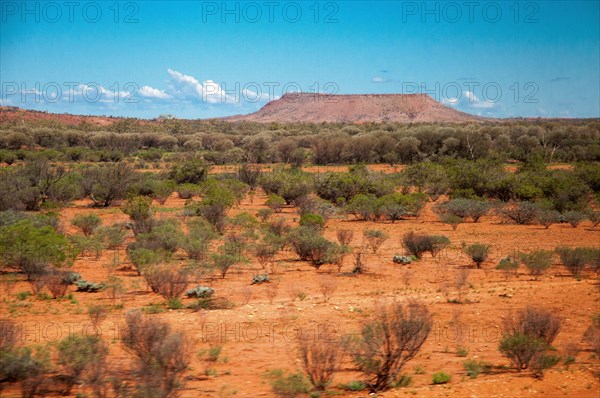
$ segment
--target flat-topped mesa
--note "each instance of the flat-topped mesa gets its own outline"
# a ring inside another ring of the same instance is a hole
[[[269,122],[393,122],[461,122],[483,120],[482,118],[455,110],[442,104],[425,94],[338,94],[316,93],[287,93],[279,99],[269,102],[257,112],[247,115],[233,116],[224,119],[230,121]]]

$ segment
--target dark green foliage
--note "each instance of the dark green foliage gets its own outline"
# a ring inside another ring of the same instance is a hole
[[[267,377],[269,381],[274,394],[278,397],[283,398],[294,398],[309,392],[310,387],[304,377],[301,373],[285,373],[280,370],[274,370],[267,373]]]
[[[199,184],[207,179],[209,168],[201,158],[192,158],[180,163],[175,163],[171,169],[168,176],[178,184]]]

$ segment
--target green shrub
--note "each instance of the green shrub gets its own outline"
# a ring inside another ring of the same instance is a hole
[[[155,210],[152,204],[152,200],[145,196],[136,196],[128,199],[122,210],[125,214],[129,215],[132,221],[134,222],[133,229],[136,234],[147,233],[151,231],[153,226],[153,217]]]
[[[450,242],[448,238],[444,236],[430,235],[420,234],[410,231],[403,236],[402,244],[404,248],[409,254],[414,256],[418,259],[420,259],[424,253],[428,252],[433,256],[434,256],[446,247]]]
[[[101,225],[101,218],[94,214],[79,214],[73,218],[71,222],[73,226],[79,228],[86,237],[92,235],[97,228]]]
[[[570,224],[573,228],[576,228],[581,222],[585,220],[587,216],[585,212],[575,211],[576,210],[572,210],[564,213],[562,218],[566,222]]]
[[[286,203],[285,199],[278,195],[274,194],[270,194],[265,204],[269,208],[275,212],[279,213],[282,210]]]
[[[67,238],[59,233],[51,226],[46,226],[36,227],[33,220],[25,219],[0,228],[0,245],[3,249],[2,256],[0,256],[0,264],[14,267],[30,276],[34,274],[39,273],[47,266],[51,265],[58,268],[70,264],[73,259],[74,251]]]
[[[504,257],[506,258],[502,258],[496,267],[496,269],[503,271],[505,275],[505,278],[508,280],[511,275],[516,275],[519,266],[519,262],[511,257]]]
[[[473,243],[475,244],[468,245],[463,248],[465,252],[477,266],[477,268],[480,268],[482,263],[486,260],[489,255],[490,249],[490,245],[488,245],[477,243]]]
[[[372,220],[375,218],[375,203],[376,205],[375,197],[361,194],[352,197],[352,198],[346,207],[346,212],[354,215],[357,219],[365,221]]]
[[[309,261],[314,268],[319,269],[322,264],[329,263],[333,263],[337,260],[338,246],[317,233],[312,228],[302,227],[298,227],[288,234],[288,241],[301,260]]]
[[[175,189],[180,199],[190,199],[197,195],[200,189],[197,185],[188,183],[184,183],[177,186]]]
[[[534,221],[538,213],[538,206],[534,203],[526,201],[522,201],[506,207],[500,210],[501,215],[510,220],[514,221],[515,223],[520,225],[525,224],[529,224]]]
[[[558,211],[550,209],[539,209],[536,214],[536,218],[538,223],[544,226],[547,230],[552,224],[556,224],[562,222],[563,218],[561,214]]]
[[[365,383],[361,381],[351,381],[346,384],[340,385],[340,388],[344,390],[351,391],[362,391],[366,389],[367,387]]]
[[[459,225],[464,222],[464,219],[458,216],[451,214],[444,214],[440,215],[440,221],[445,224],[447,224],[451,226],[453,230],[456,230],[458,226]]]
[[[432,383],[435,384],[445,384],[451,381],[451,376],[444,372],[437,372],[432,375]]]
[[[572,273],[575,278],[579,278],[582,271],[589,259],[589,249],[581,247],[573,248],[563,247],[559,247],[554,250],[559,256],[564,266]]]
[[[368,229],[363,231],[363,237],[367,242],[368,246],[372,249],[373,253],[376,253],[383,243],[388,239],[389,235],[384,232],[380,230],[374,230]]]
[[[311,388],[301,373],[285,373],[280,370],[274,370],[267,373],[267,376],[274,394],[279,397],[286,398],[293,398],[299,396],[299,395],[308,393]]]
[[[319,230],[323,228],[325,226],[325,222],[323,218],[320,215],[308,213],[301,216],[299,224],[304,227],[311,228]]]
[[[94,381],[94,376],[101,372],[106,365],[106,358],[108,354],[108,347],[101,339],[95,336],[70,336],[65,339],[60,341],[57,346],[58,352],[58,362],[63,369],[66,385],[62,395],[69,395],[74,385],[79,382],[84,373],[89,370],[91,374],[90,380]]]
[[[210,168],[205,164],[203,160],[198,158],[192,158],[180,163],[175,163],[172,167],[169,173],[169,178],[173,180],[178,184],[198,184],[206,180]]]
[[[551,267],[552,263],[553,252],[546,250],[538,250],[528,253],[520,253],[520,258],[530,273],[536,280],[542,275]]]
[[[44,348],[38,347],[34,349],[30,347],[19,347],[21,348],[3,349],[0,350],[0,379],[12,382],[21,382],[21,397],[33,397],[37,395],[46,375],[50,369],[50,358],[49,351]]]
[[[470,359],[463,362],[464,369],[469,377],[473,379],[476,378],[480,374],[487,374],[491,372],[492,368],[491,364],[482,360]]]
[[[503,328],[503,333],[499,347],[500,352],[510,360],[518,371],[531,367],[535,377],[543,377],[544,370],[556,364],[552,355],[547,354],[561,327],[561,319],[549,311],[532,307],[527,307],[505,318]]]

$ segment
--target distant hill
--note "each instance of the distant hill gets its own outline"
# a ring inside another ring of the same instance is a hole
[[[329,122],[401,122],[405,123],[416,122],[461,122],[491,120],[458,111],[442,104],[425,94],[376,94],[332,95],[308,93],[289,93],[278,99],[268,103],[258,111],[251,114],[221,118],[228,121],[267,122],[310,122],[314,123]]]

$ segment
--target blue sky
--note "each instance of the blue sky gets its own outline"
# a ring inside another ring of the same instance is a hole
[[[187,118],[205,118],[252,112],[288,91],[336,93],[405,93],[424,92],[458,110],[485,116],[600,117],[600,1],[448,2],[396,1],[381,2],[337,1],[273,2],[130,1],[82,2],[75,6],[68,2],[0,1],[0,104],[63,113],[128,116],[152,118],[165,113]]]

